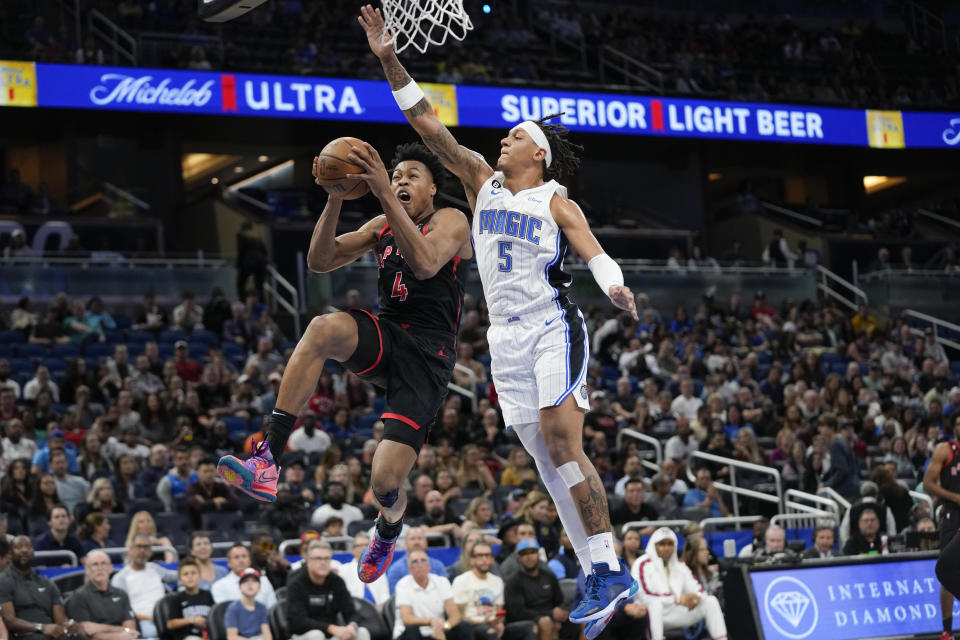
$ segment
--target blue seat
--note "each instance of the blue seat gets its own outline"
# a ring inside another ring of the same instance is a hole
[[[380,414],[376,413],[367,413],[357,417],[355,421],[355,427],[357,431],[372,431],[373,426],[380,418]]]
[[[84,356],[83,359],[85,363],[88,370],[95,372],[100,362],[100,358],[95,356]]]
[[[28,370],[32,372],[35,368],[32,361],[29,358],[13,357],[8,360],[11,370],[18,371],[16,370],[26,371]]]
[[[324,367],[332,374],[338,374],[343,372],[342,368],[339,362],[335,360],[329,359],[325,361]]]
[[[247,432],[249,426],[246,420],[233,416],[224,416],[220,418],[226,425],[230,434],[233,435],[243,432]]]
[[[861,376],[867,376],[869,373],[870,364],[868,363],[862,363],[859,365]]]
[[[479,354],[474,356],[474,359],[480,363],[489,370],[491,362],[491,356],[488,354]]]
[[[385,396],[376,396],[373,401],[373,407],[374,413],[382,414],[385,408],[386,400]]]
[[[172,330],[166,330],[162,332],[159,337],[159,340],[163,342],[168,342],[172,343],[177,341],[186,339],[186,334],[179,330],[176,329]]]
[[[66,343],[62,344],[56,344],[51,347],[51,356],[66,358],[71,358],[81,356],[81,351],[77,345],[70,343]]]
[[[171,358],[173,355],[174,348],[173,343],[166,342],[158,343],[158,351],[161,359],[165,360]]]
[[[217,335],[211,331],[205,330],[195,330],[189,337],[189,342],[193,343],[196,342],[202,343],[206,345],[217,342]]]
[[[234,366],[237,369],[242,371],[244,369],[246,361],[246,356],[243,354],[239,354],[230,357],[229,360]]]
[[[9,358],[13,356],[13,350],[11,345],[5,344],[0,344],[0,358]]]
[[[158,533],[168,536],[175,546],[185,545],[188,540],[188,534],[191,529],[187,514],[179,512],[160,512],[152,514],[156,523]]]
[[[190,358],[201,362],[205,360],[207,355],[208,344],[204,343],[189,343],[188,348]]]
[[[118,329],[126,331],[132,326],[132,320],[130,317],[123,315],[113,316],[114,321]]]
[[[261,430],[263,422],[263,417],[258,415],[251,418],[250,423],[250,432],[255,433]]]
[[[106,341],[110,343],[124,342],[124,332],[119,329],[104,329],[103,331]]]
[[[831,365],[831,371],[840,375],[844,375],[846,371],[847,365],[845,362],[833,362]]]
[[[127,342],[126,345],[129,355],[134,358],[141,354],[145,351],[145,344],[138,342]]]
[[[821,362],[826,363],[830,363],[839,362],[843,360],[843,359],[839,353],[826,351],[821,354]]]
[[[47,355],[47,349],[46,345],[27,343],[16,345],[15,349],[19,356],[25,358],[41,358]]]
[[[68,405],[61,403],[52,403],[51,408],[53,411],[59,414],[63,414],[67,409]]]
[[[603,378],[606,380],[615,380],[619,378],[621,374],[619,370],[615,367],[610,365],[604,365],[603,368]]]
[[[765,351],[756,351],[756,353],[758,364],[764,365],[768,365],[772,362],[772,358],[769,352]]]
[[[93,357],[108,357],[113,355],[113,345],[105,343],[101,343],[92,343],[85,346],[85,355]]]
[[[147,343],[156,339],[153,334],[147,331],[137,330],[132,330],[127,332],[127,342]]]
[[[47,367],[51,375],[56,376],[64,374],[67,367],[66,360],[59,358],[44,358],[41,362],[43,366]]]
[[[13,344],[25,342],[25,337],[22,332],[15,330],[8,330],[4,331],[0,331],[0,344]]]
[[[246,352],[244,347],[236,342],[228,341],[221,342],[221,348],[226,358],[230,358],[236,356],[244,356]]]

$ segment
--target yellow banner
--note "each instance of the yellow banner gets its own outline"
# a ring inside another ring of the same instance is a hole
[[[873,148],[905,148],[905,143],[902,116],[901,111],[890,111],[866,110],[866,121],[869,146]]]
[[[458,109],[456,91],[456,86],[449,84],[441,84],[421,83],[420,85],[430,103],[433,107],[435,113],[440,121],[446,126],[458,126]]]
[[[9,106],[32,107],[37,106],[37,92],[35,67],[33,62],[9,61],[0,61],[0,106]]]

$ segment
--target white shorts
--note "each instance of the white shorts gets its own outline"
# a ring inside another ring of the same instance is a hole
[[[552,305],[539,311],[520,316],[507,317],[491,315],[487,337],[491,358],[491,372],[506,426],[539,422],[539,409],[559,405],[569,396],[574,397],[579,407],[586,411],[589,407],[586,377],[589,360],[589,342],[583,317],[575,304]]]

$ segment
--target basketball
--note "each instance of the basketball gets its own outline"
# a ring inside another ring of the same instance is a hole
[[[315,164],[316,182],[332,195],[337,195],[346,200],[351,200],[359,198],[367,194],[370,189],[363,179],[347,178],[346,175],[363,173],[363,169],[359,166],[352,163],[347,159],[353,146],[360,146],[364,143],[357,138],[349,137],[342,137],[329,142],[321,151]]]

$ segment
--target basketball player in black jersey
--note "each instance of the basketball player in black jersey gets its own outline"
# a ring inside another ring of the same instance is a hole
[[[937,445],[923,477],[923,486],[925,491],[939,501],[941,509],[940,522],[940,557],[936,566],[936,574],[941,583],[940,600],[943,623],[943,630],[940,640],[951,640],[954,596],[960,598],[960,536],[956,535],[960,526],[960,416],[955,416],[952,439]]]
[[[390,175],[373,146],[354,147],[349,159],[362,167],[365,173],[349,177],[364,179],[383,207],[384,214],[364,224],[359,230],[334,237],[342,201],[331,195],[313,233],[307,260],[310,270],[326,273],[351,263],[372,250],[379,263],[379,316],[357,309],[314,317],[298,344],[283,375],[275,409],[269,420],[265,442],[258,443],[248,460],[225,455],[217,466],[223,479],[259,500],[274,501],[278,471],[272,455],[283,452],[298,413],[313,391],[328,357],[387,392],[383,439],[374,456],[371,475],[372,491],[381,509],[373,539],[357,566],[363,582],[372,582],[388,568],[401,527],[407,499],[401,485],[412,468],[445,397],[456,359],[456,339],[463,297],[461,262],[473,258],[469,224],[464,214],[454,208],[435,209],[434,198],[446,175],[441,162],[419,142],[397,147]]]

